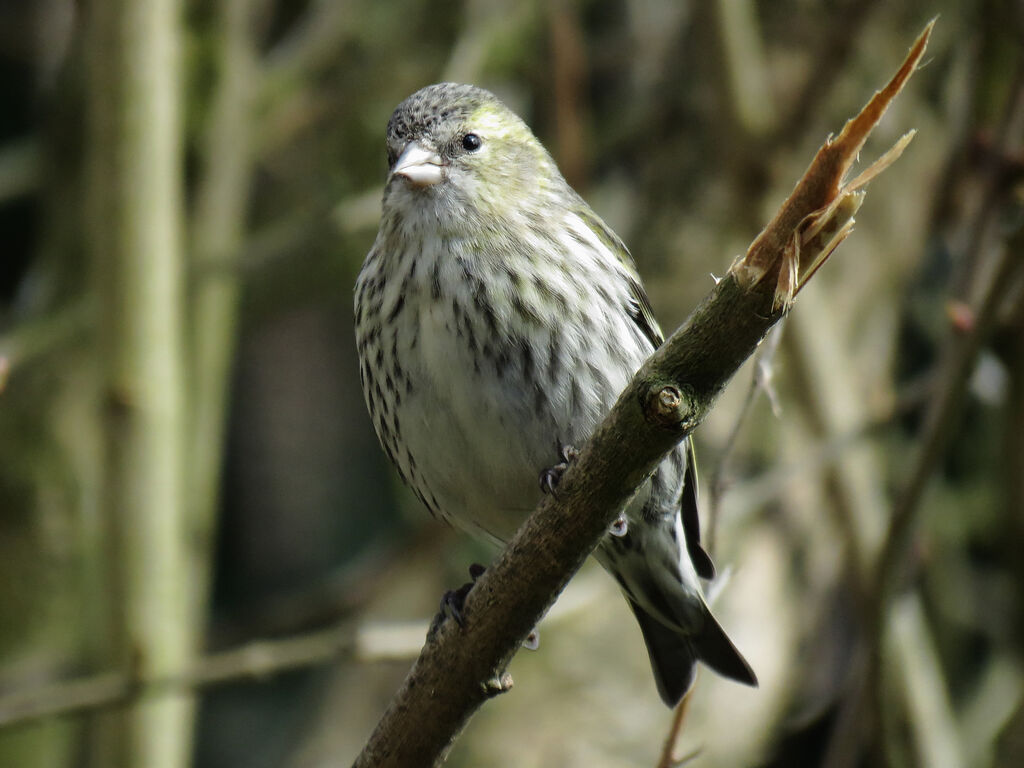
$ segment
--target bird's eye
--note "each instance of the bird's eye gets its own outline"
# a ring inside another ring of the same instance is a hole
[[[476,133],[466,133],[462,139],[462,147],[469,152],[475,152],[482,146],[482,140]]]

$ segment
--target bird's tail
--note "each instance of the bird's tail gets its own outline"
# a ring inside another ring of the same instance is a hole
[[[699,660],[718,673],[733,680],[756,687],[758,683],[755,673],[705,605],[702,630],[694,634],[684,634],[678,629],[667,626],[630,599],[630,605],[640,626],[650,659],[658,691],[664,702],[672,708],[679,702],[692,685],[695,675],[695,664]]]

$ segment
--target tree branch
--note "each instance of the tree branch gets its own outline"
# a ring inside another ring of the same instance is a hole
[[[496,562],[478,580],[466,599],[464,627],[448,620],[439,624],[354,765],[359,766],[433,765],[440,761],[473,712],[495,692],[488,682],[500,677],[522,642],[602,537],[628,500],[674,446],[700,423],[727,382],[788,308],[799,289],[848,233],[863,192],[857,190],[896,158],[909,136],[853,182],[844,186],[843,180],[866,138],[919,62],[931,30],[930,23],[915,43],[899,72],[832,141],[827,141],[776,216],[685,323],[642,367],[560,482],[558,497],[547,497],[530,516]]]

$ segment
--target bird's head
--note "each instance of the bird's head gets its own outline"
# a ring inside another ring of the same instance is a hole
[[[515,208],[546,205],[552,193],[561,191],[565,183],[551,158],[523,121],[490,92],[471,85],[442,83],[423,88],[406,99],[395,110],[387,126],[388,177],[384,200],[385,213],[428,213],[442,223],[456,224],[460,217],[470,223],[478,223],[478,216],[490,221],[508,216]]]

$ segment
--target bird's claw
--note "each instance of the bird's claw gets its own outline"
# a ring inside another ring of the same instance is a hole
[[[543,493],[552,495],[557,497],[556,489],[559,482],[567,467],[565,463],[560,463],[542,471],[540,475],[540,487]]]
[[[465,599],[473,585],[471,581],[455,589],[446,591],[440,600],[439,617],[441,621],[446,618],[454,619],[460,627],[465,627],[465,618],[463,612]]]
[[[430,626],[432,634],[446,618],[453,618],[460,627],[465,627],[465,619],[463,611],[465,600],[475,583],[486,570],[485,566],[474,562],[469,568],[470,581],[453,590],[447,590],[441,597],[439,612]]]
[[[572,445],[560,445],[558,452],[561,461],[553,466],[545,469],[540,474],[540,487],[543,493],[550,494],[557,497],[556,490],[564,474],[570,465],[578,456],[578,452]]]

